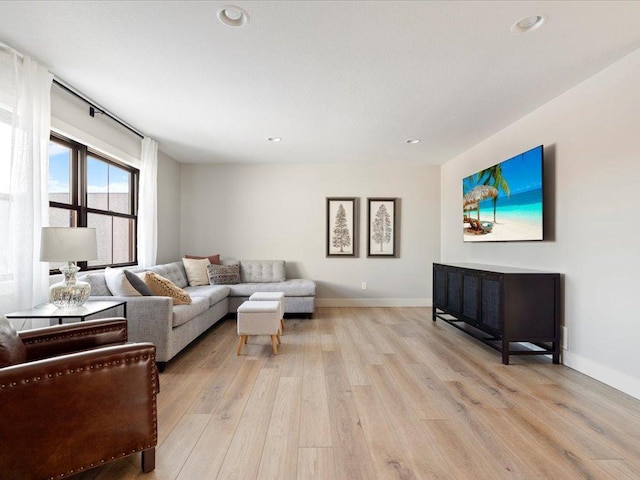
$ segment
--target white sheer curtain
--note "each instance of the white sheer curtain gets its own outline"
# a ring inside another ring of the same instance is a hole
[[[141,267],[149,267],[156,264],[157,250],[157,171],[158,161],[157,156],[158,146],[157,142],[147,137],[142,140],[141,164],[140,173],[140,185],[138,219],[138,262]]]
[[[20,57],[16,52],[0,47],[0,313],[29,308],[47,301],[49,281],[48,265],[39,261],[40,237],[41,227],[48,225],[48,146],[50,131],[50,94],[53,75],[28,57]],[[22,321],[16,327],[27,328],[41,325]]]

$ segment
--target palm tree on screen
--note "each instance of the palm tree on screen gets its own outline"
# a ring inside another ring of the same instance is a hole
[[[498,190],[502,190],[508,197],[510,193],[509,185],[503,175],[501,163],[483,170],[478,173],[478,183],[482,181],[482,184],[494,187]],[[496,218],[497,196],[493,198],[493,221],[496,222]]]

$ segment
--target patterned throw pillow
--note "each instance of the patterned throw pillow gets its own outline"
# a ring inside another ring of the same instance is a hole
[[[231,285],[240,283],[240,268],[239,264],[225,265],[219,265],[211,264],[207,266],[210,285]]]
[[[156,296],[167,296],[173,298],[174,305],[178,305],[191,304],[191,298],[189,294],[169,280],[153,272],[147,272],[144,281],[151,291]]]

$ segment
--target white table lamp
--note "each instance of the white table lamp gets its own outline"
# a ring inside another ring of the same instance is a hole
[[[43,227],[41,233],[41,243],[40,260],[48,262],[67,262],[67,266],[59,268],[64,276],[64,280],[51,286],[49,298],[50,302],[60,308],[78,307],[84,304],[90,295],[91,288],[88,283],[76,280],[76,274],[80,269],[73,262],[78,261],[84,261],[97,259],[97,241],[95,228],[53,227]]]

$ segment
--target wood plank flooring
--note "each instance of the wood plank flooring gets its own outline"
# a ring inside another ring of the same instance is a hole
[[[430,308],[319,308],[312,320],[288,319],[278,356],[272,355],[270,337],[250,337],[241,357],[236,355],[237,338],[234,319],[220,322],[171,362],[160,376],[161,392],[158,397],[159,433],[155,472],[145,475],[140,472],[139,454],[76,476],[72,480],[211,480],[296,479],[300,480],[445,479],[455,480],[548,479],[640,479],[640,402],[545,357],[514,357],[510,366],[501,365],[499,354],[443,322],[432,323]]]

